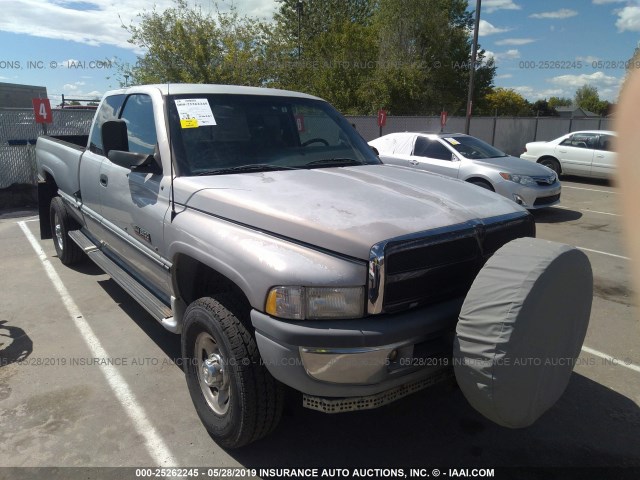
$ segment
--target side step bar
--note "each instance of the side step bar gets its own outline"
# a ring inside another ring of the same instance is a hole
[[[117,283],[158,321],[166,328],[175,333],[179,332],[178,326],[175,321],[172,315],[172,310],[154,295],[145,287],[107,256],[80,230],[68,231],[69,237],[84,251],[91,260]]]

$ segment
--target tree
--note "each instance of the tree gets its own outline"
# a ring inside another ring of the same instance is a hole
[[[545,117],[552,116],[557,116],[558,114],[555,108],[550,105],[550,101],[545,100],[539,100],[534,103],[531,108],[532,112],[536,115]]]
[[[569,107],[573,105],[573,100],[569,98],[563,97],[551,97],[548,102],[549,107],[555,109],[559,107]]]
[[[188,6],[186,0],[175,0],[175,6],[159,12],[155,9],[142,12],[138,25],[123,26],[131,36],[128,42],[146,51],[138,59],[136,66],[120,65],[120,77],[126,73],[130,78],[129,84],[176,82],[219,83],[246,85],[262,85],[268,78],[263,56],[268,30],[267,25],[257,20],[239,16],[234,9],[227,13],[217,12],[216,17]]]
[[[485,101],[492,112],[497,112],[497,115],[502,116],[518,116],[531,115],[531,106],[527,100],[513,89],[507,89],[500,87],[485,96]]]
[[[585,84],[585,85],[576,90],[574,101],[576,105],[583,109],[596,113],[600,106],[600,101],[597,87]]]

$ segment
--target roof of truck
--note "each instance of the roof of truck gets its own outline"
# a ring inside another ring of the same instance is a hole
[[[141,93],[151,88],[158,89],[163,95],[194,94],[225,94],[273,96],[294,97],[321,100],[320,98],[306,94],[298,92],[276,89],[257,87],[253,87],[230,85],[204,84],[192,84],[172,83],[170,84],[158,84],[133,86],[107,92],[106,95],[110,95],[118,93]]]

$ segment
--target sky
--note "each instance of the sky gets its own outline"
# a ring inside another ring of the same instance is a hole
[[[573,98],[577,88],[587,83],[598,88],[601,99],[616,102],[626,65],[640,41],[640,0],[482,0],[479,45],[495,58],[498,69],[494,84],[498,87],[512,88],[531,101],[557,96]],[[64,93],[66,98],[100,97],[105,91],[119,87],[114,60],[133,63],[140,51],[127,42],[128,34],[121,26],[136,22],[137,14],[156,5],[160,9],[173,4],[172,0],[0,0],[0,82],[45,86],[55,105]],[[234,0],[240,13],[269,20],[278,6],[277,0]],[[214,0],[189,0],[189,4],[202,6],[205,10],[213,8]],[[221,0],[219,7],[223,11],[230,4]],[[470,9],[475,8],[476,0],[469,0]]]

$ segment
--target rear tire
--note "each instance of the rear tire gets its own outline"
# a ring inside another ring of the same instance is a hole
[[[54,245],[58,257],[64,265],[72,265],[80,262],[83,258],[83,251],[68,235],[69,231],[80,229],[80,226],[76,220],[70,216],[64,203],[60,197],[55,197],[51,200],[50,209],[50,222]]]
[[[541,159],[538,163],[540,163],[539,164],[549,168],[557,174],[558,178],[561,174],[561,167],[559,163],[556,159],[549,157]]]
[[[484,180],[478,179],[472,179],[467,182],[493,192],[495,192],[495,190],[492,185],[488,182]]]
[[[282,414],[284,399],[283,386],[274,379],[262,363],[254,336],[247,327],[249,312],[248,307],[229,294],[222,294],[215,297],[200,298],[189,305],[185,313],[182,346],[187,384],[197,413],[211,437],[221,446],[229,449],[241,447],[266,436],[277,426]]]

